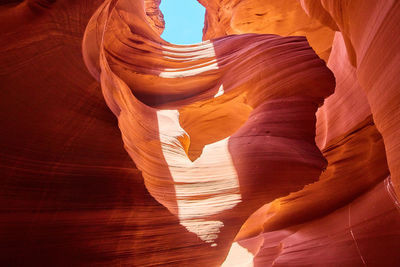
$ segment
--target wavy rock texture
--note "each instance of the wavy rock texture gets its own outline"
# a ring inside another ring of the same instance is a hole
[[[144,182],[151,195],[179,218],[180,224],[203,241],[216,256],[208,260],[211,265],[220,263],[242,224],[257,208],[279,197],[300,189],[305,185],[317,180],[326,163],[315,143],[315,112],[325,98],[333,92],[334,78],[322,60],[318,58],[303,37],[284,37],[252,34],[232,36],[216,39],[193,46],[173,46],[162,41],[146,23],[140,28],[132,23],[144,19],[143,6],[141,2],[120,1],[116,3],[106,2],[91,20],[84,41],[83,51],[89,70],[100,80],[106,101],[118,120],[126,150],[143,174]],[[202,125],[211,127],[210,120],[231,123],[232,133],[219,131],[226,136],[207,135],[201,129]],[[206,144],[196,159],[190,158],[191,136],[197,136]],[[249,117],[238,116],[230,110],[240,111],[235,107],[241,107]],[[184,110],[183,122],[180,126],[180,110]],[[188,122],[185,118],[196,118],[196,124]],[[89,51],[96,45],[98,54]]]
[[[206,15],[203,40],[219,37],[230,34],[256,33],[265,34],[276,34],[286,36],[306,36],[310,44],[320,57],[327,61],[331,47],[334,34],[334,30],[315,19],[311,19],[302,8],[301,4],[297,1],[289,0],[274,1],[254,0],[200,0],[198,1],[206,7]]]
[[[399,3],[395,1],[318,1],[200,0],[207,9],[203,44],[178,47],[159,38],[164,26],[158,0],[78,1],[25,0],[0,3],[0,44],[1,126],[0,260],[4,266],[273,266],[394,266],[399,265],[400,231],[398,128],[399,109],[398,44]]]
[[[366,66],[359,62],[358,55],[367,52],[353,47],[352,42],[359,43],[366,42],[361,46],[372,54],[385,56],[374,47],[372,40],[382,38],[380,31],[393,31],[392,20],[398,20],[398,3],[381,1],[371,2],[354,1],[350,4],[344,1],[299,1],[308,15],[334,30],[341,30],[336,33],[328,63],[328,67],[334,72],[336,79],[335,93],[326,100],[324,106],[317,111],[317,132],[316,141],[329,163],[327,169],[321,176],[318,182],[308,185],[304,189],[266,205],[253,214],[242,227],[226,261],[227,266],[244,266],[248,264],[257,266],[272,265],[287,265],[293,262],[307,266],[313,264],[324,266],[329,265],[352,266],[357,265],[388,266],[397,265],[400,261],[394,252],[399,249],[398,210],[394,212],[393,221],[387,221],[381,217],[380,221],[360,214],[368,211],[368,203],[364,209],[358,204],[359,213],[348,213],[348,225],[343,224],[341,237],[331,224],[328,228],[316,226],[322,221],[310,221],[321,216],[330,220],[339,220],[340,214],[334,211],[349,202],[349,207],[358,202],[371,203],[371,198],[377,197],[374,205],[382,209],[387,205],[398,208],[398,200],[393,193],[398,186],[392,170],[399,160],[393,160],[392,167],[390,161],[386,165],[386,155],[388,160],[393,152],[388,148],[384,132],[380,130],[379,113],[397,101],[397,92],[393,91],[390,100],[373,108],[376,99],[371,99],[367,83],[363,82]],[[385,74],[376,74],[374,81],[372,73],[376,73],[376,65],[370,63],[370,83],[383,92],[387,92],[387,86],[382,82],[378,84],[381,78],[394,72],[393,60],[381,61],[385,66],[378,70],[389,68]],[[386,190],[381,192],[393,203],[388,205],[382,198],[371,195],[380,194],[371,188],[389,174],[389,168],[393,176],[386,181]],[[331,233],[327,240],[315,242],[319,237],[313,234],[303,234],[304,229]],[[377,248],[374,242],[377,237],[375,231],[388,238],[384,248]],[[357,216],[362,216],[362,223],[355,224],[361,231],[353,232],[353,222]],[[368,22],[374,14],[374,25],[372,30],[366,27],[367,21],[361,21],[369,15]],[[392,56],[397,55],[397,49],[388,44],[381,43],[381,47],[388,47]],[[339,241],[355,247],[353,251],[341,249]],[[247,252],[246,256],[241,257],[243,262],[233,259],[235,254]],[[388,134],[392,139],[399,131],[392,128],[393,132]],[[391,83],[398,84],[398,77],[391,76]],[[291,235],[296,239],[296,244],[291,243]],[[353,37],[348,31],[347,26],[353,30]],[[295,249],[285,252],[285,246]],[[393,107],[395,117],[399,109]],[[399,44],[399,39],[394,38],[393,42]],[[390,127],[388,121],[384,128]],[[330,246],[335,243],[334,250]],[[359,26],[356,31],[354,24]]]

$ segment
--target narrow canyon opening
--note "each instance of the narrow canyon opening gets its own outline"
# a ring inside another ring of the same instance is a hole
[[[0,136],[0,206],[1,266],[188,266],[192,267],[345,266],[400,266],[400,100],[399,47],[400,1],[272,0],[4,0],[0,2],[0,108],[1,127]]]
[[[161,37],[165,40],[171,43],[181,45],[198,43],[202,41],[203,29],[205,14],[205,8],[196,0],[161,0],[160,9],[163,14],[165,22],[165,28]]]

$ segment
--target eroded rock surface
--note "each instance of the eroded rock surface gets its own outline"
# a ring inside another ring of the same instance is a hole
[[[180,46],[169,44],[160,38],[164,24],[158,0],[76,1],[27,0],[3,2],[0,6],[0,44],[1,126],[0,260],[6,266],[280,266],[395,266],[399,264],[400,235],[399,174],[399,95],[398,58],[400,10],[398,1],[363,1],[309,0],[291,1],[232,0],[200,0],[207,9],[204,32],[204,42],[198,45]]]

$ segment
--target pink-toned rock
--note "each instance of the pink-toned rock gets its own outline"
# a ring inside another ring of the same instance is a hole
[[[398,1],[352,1],[350,5],[345,1],[322,0],[319,9],[324,9],[336,23],[344,38],[349,58],[352,63],[356,68],[358,82],[365,92],[373,115],[374,121],[384,140],[388,161],[389,168],[391,172],[395,191],[400,195],[400,164],[398,148],[400,144],[399,131],[398,127],[400,118],[399,113],[400,98],[398,89],[400,81],[396,65],[400,38],[397,31],[400,14],[400,5]],[[306,8],[310,9],[314,8],[305,4]],[[313,11],[314,14],[320,11]]]
[[[6,266],[220,266],[389,266],[399,266],[399,141],[398,46],[399,3],[395,1],[293,0],[200,0],[207,9],[203,44],[177,47],[160,39],[164,24],[158,0],[116,0],[112,1],[80,0],[9,0],[0,4],[0,103],[1,130],[0,135],[0,262]],[[332,74],[316,54],[326,61],[336,80],[335,93]]]
[[[113,112],[117,116],[125,147],[138,168],[142,171],[145,184],[151,195],[179,218],[180,224],[209,246],[210,251],[216,251],[215,258],[210,257],[208,264],[213,265],[222,262],[241,225],[251,213],[264,204],[299,189],[317,179],[327,164],[315,144],[315,112],[325,98],[332,93],[334,84],[333,76],[302,37],[280,37],[273,35],[250,34],[224,37],[192,46],[175,46],[162,41],[145,22],[141,27],[133,22],[144,21],[143,2],[138,1],[134,4],[122,0],[117,3],[106,2],[92,19],[88,26],[83,49],[87,65],[96,78],[100,80],[106,101]],[[202,122],[212,127],[213,123],[218,123],[217,118],[233,125],[230,135],[221,128],[221,132],[208,137],[200,132]],[[192,162],[188,154],[191,141],[188,132],[203,139],[204,148],[198,146],[198,158]],[[204,120],[198,120],[196,128],[187,123],[188,133],[180,124],[180,110],[189,118],[196,118],[212,110]],[[245,114],[234,115],[230,110],[238,107],[246,110]],[[97,46],[98,58],[90,48]]]
[[[320,22],[307,16],[299,2],[291,0],[282,0],[278,1],[264,0],[233,0],[229,1],[223,0],[199,0],[206,8],[205,26],[203,30],[203,40],[206,40],[231,34],[257,33],[262,34],[276,34],[284,36],[305,36],[316,53],[327,62],[328,59],[334,34],[333,30]]]

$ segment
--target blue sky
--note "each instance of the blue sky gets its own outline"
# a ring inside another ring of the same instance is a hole
[[[202,38],[202,31],[204,23],[205,8],[196,1],[198,0],[161,0],[160,8],[164,16],[165,24],[165,29],[161,37],[168,42],[176,44],[192,44],[201,42]]]

